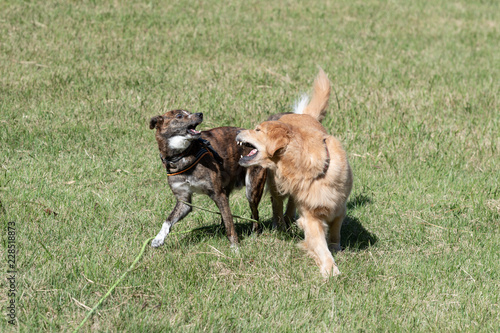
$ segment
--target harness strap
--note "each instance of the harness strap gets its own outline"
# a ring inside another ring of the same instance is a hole
[[[203,139],[199,138],[201,139],[197,139],[202,143],[203,146],[211,152],[212,157],[214,157],[217,162],[221,165],[223,164],[223,160],[217,152],[211,145],[211,143],[207,140]]]
[[[192,149],[194,145],[192,142],[189,147],[187,149],[180,153],[170,158],[165,158],[160,154],[160,158],[164,165],[167,165],[167,163],[175,163],[179,161],[187,155]]]
[[[195,166],[206,154],[208,154],[212,155],[212,153],[208,151],[205,151],[195,162],[186,168],[180,171],[173,173],[168,173],[167,171],[167,176],[172,176],[181,174],[189,170]]]
[[[179,161],[183,158],[192,150],[193,144],[186,150],[180,154],[172,158],[168,159],[164,158],[160,153],[160,158],[166,168],[167,176],[172,176],[184,173],[194,167],[205,155],[210,154],[221,166],[223,163],[223,159],[219,155],[213,148],[208,140],[200,139],[194,141],[201,145],[201,149],[197,152],[195,156],[195,160],[192,164],[185,168],[179,171],[171,173],[168,166],[171,163],[175,163]]]

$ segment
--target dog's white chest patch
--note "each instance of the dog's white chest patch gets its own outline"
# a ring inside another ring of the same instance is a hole
[[[168,142],[169,148],[174,149],[180,150],[181,149],[183,150],[188,148],[191,142],[190,140],[183,136],[176,136],[169,138]]]
[[[208,184],[207,183],[206,185],[204,181],[198,181],[194,182],[190,180],[185,180],[187,181],[172,183],[171,186],[173,192],[177,193],[181,192],[182,193],[205,193],[205,190]]]

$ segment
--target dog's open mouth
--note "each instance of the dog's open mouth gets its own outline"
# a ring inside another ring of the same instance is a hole
[[[188,126],[187,131],[187,133],[193,136],[196,136],[201,134],[201,131],[196,130],[196,126],[199,124],[196,124]]]
[[[244,149],[246,155],[241,155],[240,164],[243,162],[244,163],[248,162],[254,158],[255,158],[258,152],[259,152],[257,148],[251,144],[247,142],[242,141],[238,141],[237,144],[246,148]],[[250,151],[247,153],[246,153],[249,149]]]

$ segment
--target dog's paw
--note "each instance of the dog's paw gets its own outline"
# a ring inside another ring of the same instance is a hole
[[[338,267],[332,259],[332,262],[325,263],[321,265],[319,265],[321,274],[322,275],[324,279],[328,279],[328,278],[340,275],[341,273]]]
[[[237,243],[234,243],[230,245],[230,247],[233,253],[238,254],[240,253],[239,247]]]
[[[153,239],[153,240],[151,244],[152,247],[156,248],[162,246],[164,243],[164,238],[157,238]]]
[[[337,276],[341,274],[341,273],[337,266],[335,264],[332,268],[331,274],[332,278],[333,276]]]
[[[328,247],[331,252],[341,252],[343,250],[339,243],[330,243],[329,245],[328,243]]]

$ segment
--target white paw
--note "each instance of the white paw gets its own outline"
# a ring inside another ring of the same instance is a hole
[[[230,247],[233,252],[233,253],[238,254],[239,254],[240,251],[239,248],[238,244],[234,244],[234,243],[230,245]]]
[[[325,267],[320,268],[320,271],[324,279],[328,279],[328,278],[340,275],[341,273],[337,266],[334,263],[333,266],[331,268]]]
[[[157,238],[153,239],[153,240],[151,244],[151,246],[155,248],[160,246],[164,244],[164,238]]]
[[[341,273],[337,266],[335,264],[332,269],[331,276],[337,276],[341,274]]]

